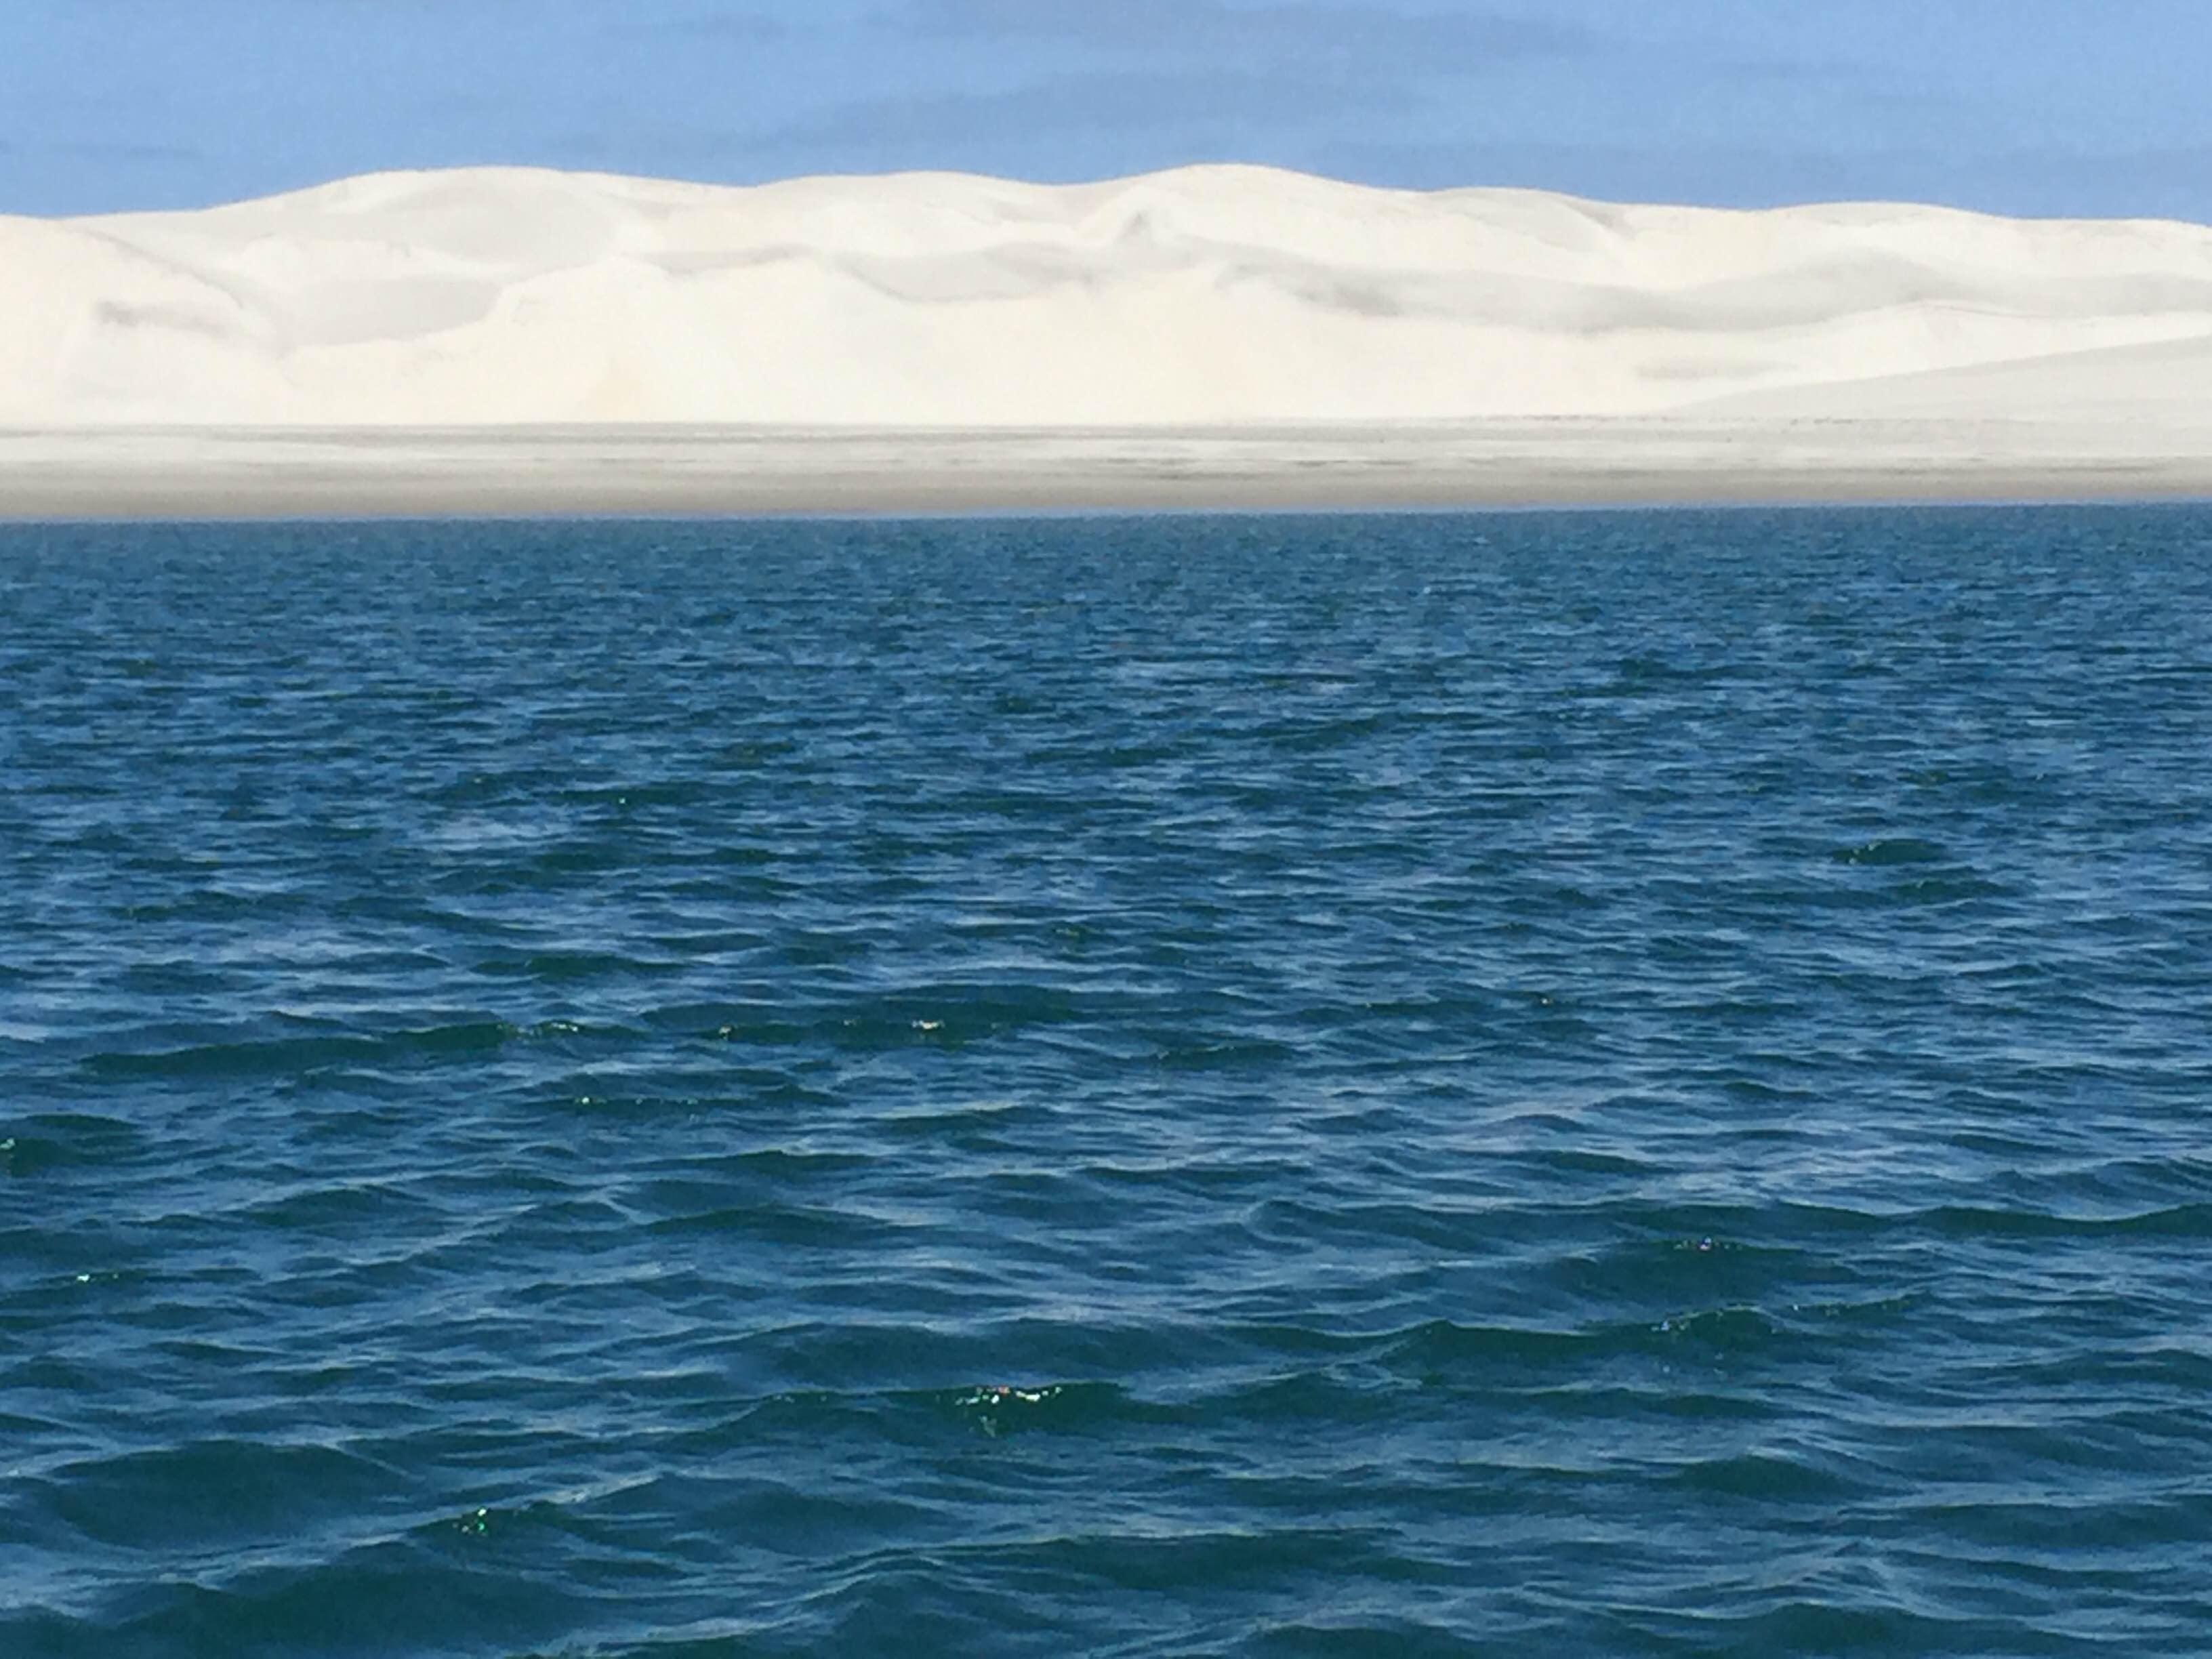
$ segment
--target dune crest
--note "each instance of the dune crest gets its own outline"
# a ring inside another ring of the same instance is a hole
[[[1192,426],[1644,416],[1711,407],[1762,416],[1838,409],[2018,416],[2093,401],[2204,408],[2212,351],[2212,228],[2161,222],[2019,222],[1918,206],[1856,204],[1748,212],[1612,205],[1522,191],[1385,191],[1255,167],[1212,166],[1085,186],[1039,186],[940,173],[806,179],[739,189],[513,168],[384,174],[203,212],[0,222],[0,424],[13,426],[488,426],[660,423],[945,428]]]

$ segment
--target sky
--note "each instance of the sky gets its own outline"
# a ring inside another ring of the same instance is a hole
[[[2170,216],[2212,222],[2212,4],[2206,0],[0,0],[0,212],[55,215],[207,205],[386,168],[516,163],[744,184],[808,173],[951,168],[1047,181],[1095,179],[1197,161],[1255,161],[1401,188],[1523,185],[1612,199],[1756,206],[1808,200],[1907,198],[2014,214]]]

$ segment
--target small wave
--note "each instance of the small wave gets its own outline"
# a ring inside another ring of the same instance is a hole
[[[403,1030],[373,1036],[336,1033],[273,1038],[244,1037],[157,1051],[110,1051],[90,1055],[82,1064],[96,1077],[114,1081],[197,1080],[289,1076],[330,1069],[368,1070],[447,1059],[467,1059],[498,1048],[521,1035],[518,1028],[497,1020],[473,1020]]]
[[[37,1512],[89,1544],[138,1550],[203,1550],[240,1540],[306,1534],[325,1522],[346,1522],[366,1508],[406,1501],[412,1485],[398,1470],[370,1458],[328,1446],[223,1438],[78,1462],[53,1469],[34,1484]]]
[[[1133,1412],[1126,1392],[1112,1383],[990,1382],[924,1397],[930,1404],[993,1438],[1015,1434],[1084,1432],[1134,1419],[1156,1419],[1156,1413]]]
[[[1846,1474],[1808,1455],[1774,1451],[1748,1451],[1679,1465],[1672,1473],[1674,1482],[1693,1492],[1768,1504],[1819,1508],[1826,1512],[1876,1491],[1875,1484]]]
[[[1906,837],[1877,840],[1838,849],[1830,855],[1838,864],[1882,868],[1946,861],[1948,854],[1938,844],[1920,839]]]
[[[144,1156],[149,1140],[147,1133],[137,1125],[116,1118],[87,1113],[41,1113],[6,1126],[0,1136],[0,1176],[27,1180],[60,1170],[129,1166]]]
[[[2118,1215],[2065,1215],[2039,1210],[1949,1205],[1918,1212],[1915,1219],[1941,1236],[1952,1238],[2063,1238],[2135,1237],[2184,1240],[2212,1239],[2212,1202],[2189,1202]]]

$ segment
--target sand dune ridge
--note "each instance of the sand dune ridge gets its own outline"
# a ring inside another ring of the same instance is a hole
[[[743,189],[512,168],[378,174],[201,212],[47,221],[0,217],[0,423],[14,426],[400,426],[671,423],[968,428],[1630,416],[1713,407],[1776,414],[1826,407],[2023,414],[2092,400],[2202,407],[2212,352],[2212,228],[2162,222],[2019,222],[1909,204],[1838,204],[1752,213],[1601,204],[1525,191],[1385,191],[1250,167],[1206,167],[1095,185],[1047,187],[942,173],[806,179]]]

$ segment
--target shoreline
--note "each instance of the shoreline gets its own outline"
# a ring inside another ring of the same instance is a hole
[[[2212,498],[2212,422],[1853,418],[1747,419],[1676,416],[1226,428],[908,429],[703,427],[0,429],[0,521],[426,518],[884,516],[1030,512],[1468,510],[1544,507],[2118,501]]]

